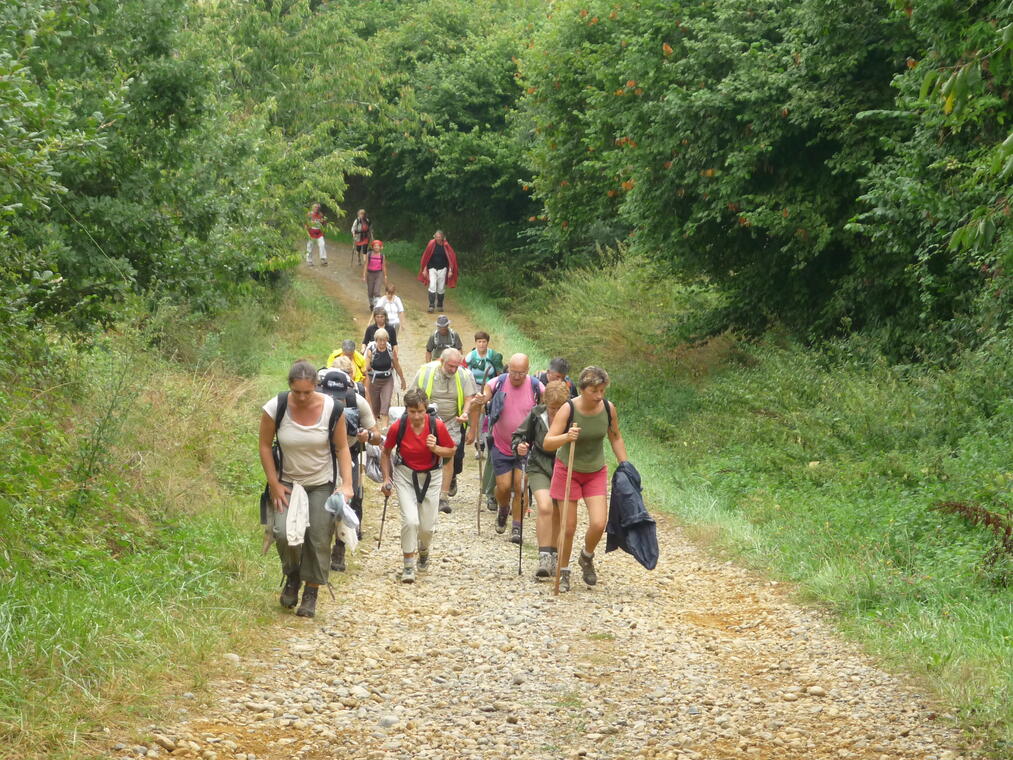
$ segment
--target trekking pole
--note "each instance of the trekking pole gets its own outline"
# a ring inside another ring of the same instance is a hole
[[[523,531],[526,506],[526,500],[528,488],[528,481],[526,469],[527,461],[522,467],[522,481],[521,504],[520,537],[519,545],[518,568],[518,576],[522,576],[523,537]]]
[[[388,502],[390,497],[390,492],[386,491],[384,497],[384,501],[382,513],[380,529],[378,534],[377,549],[379,551],[382,542],[382,538]]]
[[[480,458],[478,467],[479,477],[479,482],[477,508],[477,535],[481,536],[481,521],[482,503],[483,495],[482,491],[483,477],[483,458]]]
[[[575,448],[575,442],[570,441],[570,448],[567,469],[567,475],[565,483],[562,518],[559,533],[557,539],[557,557],[554,592],[556,596],[559,594],[560,577],[562,550],[566,530],[567,530],[570,490],[572,477]]]

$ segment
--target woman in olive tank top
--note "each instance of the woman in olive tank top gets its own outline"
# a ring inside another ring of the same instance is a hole
[[[570,590],[569,562],[577,522],[576,503],[582,499],[588,509],[589,523],[579,561],[584,581],[590,586],[596,584],[597,577],[593,562],[594,552],[605,529],[607,517],[607,473],[603,444],[608,440],[619,463],[628,459],[615,408],[604,397],[609,381],[607,371],[590,365],[581,372],[578,381],[579,395],[557,413],[544,440],[543,450],[557,453],[550,488],[550,497],[563,502],[570,448],[574,447],[573,470],[568,503],[561,505],[567,516],[563,544],[559,549],[560,590]]]

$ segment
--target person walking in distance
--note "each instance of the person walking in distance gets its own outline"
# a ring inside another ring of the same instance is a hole
[[[478,388],[484,389],[487,383],[503,372],[503,355],[489,347],[490,335],[484,331],[479,331],[474,334],[475,345],[465,358],[466,365],[473,374]],[[480,419],[480,427],[476,432],[476,458],[481,458],[483,452],[486,447],[486,438],[488,431],[487,420],[483,415]],[[491,493],[494,489],[492,471],[483,471],[482,491]],[[493,503],[496,497],[492,496]]]
[[[367,296],[369,303],[369,308],[373,309],[376,303],[383,295],[388,275],[386,258],[383,252],[383,241],[374,239],[371,244],[371,249],[367,255],[363,264],[362,278],[367,284]]]
[[[418,571],[425,571],[429,568],[431,543],[438,515],[437,506],[443,474],[440,460],[454,456],[455,446],[443,421],[427,412],[428,397],[421,388],[413,388],[405,394],[406,413],[388,429],[381,458],[381,468],[383,475],[383,492],[387,495],[396,490],[400,509],[401,523],[401,545],[403,556],[402,583],[414,583],[416,575],[416,553],[418,558]]]
[[[351,232],[353,243],[353,256],[357,256],[357,262],[361,264],[370,247],[373,237],[372,223],[364,209],[359,209],[351,228]]]
[[[400,298],[396,293],[396,287],[393,282],[388,282],[385,289],[385,295],[380,298],[375,307],[382,307],[386,313],[388,329],[392,328],[397,332],[401,332],[402,322],[402,317],[405,312],[404,304]]]
[[[330,396],[317,391],[317,370],[310,362],[301,359],[293,364],[288,373],[288,392],[279,394],[263,405],[259,428],[259,455],[267,480],[273,512],[272,531],[286,580],[280,599],[282,607],[293,608],[299,600],[300,587],[304,585],[297,616],[314,617],[319,586],[327,584],[330,561],[330,539],[334,529],[335,517],[325,506],[330,496],[340,491],[347,502],[353,498],[352,465],[343,407]],[[280,471],[272,449],[275,440],[281,453]]]
[[[568,375],[570,368],[569,362],[564,357],[554,357],[550,361],[547,369],[537,375],[539,380],[546,385],[550,382],[557,380],[563,381],[569,389],[571,398],[576,397],[578,392],[575,384]]]
[[[539,556],[535,579],[542,580],[555,576],[556,542],[558,538],[561,518],[558,502],[550,497],[550,488],[555,456],[542,448],[543,441],[556,414],[570,398],[569,388],[562,380],[548,382],[542,395],[543,404],[534,407],[513,433],[512,440],[513,447],[519,457],[527,456],[527,470],[528,480],[537,507],[536,528]]]
[[[524,458],[514,449],[512,439],[513,433],[529,414],[534,407],[540,403],[543,387],[537,379],[529,375],[529,358],[519,352],[511,357],[507,366],[507,373],[497,377],[485,385],[482,400],[485,404],[492,433],[492,446],[490,450],[490,460],[494,473],[496,485],[495,493],[498,506],[496,530],[499,534],[505,532],[507,518],[512,515],[511,542],[521,543],[522,486]]]
[[[462,471],[465,445],[473,442],[478,415],[479,406],[474,403],[478,392],[471,374],[463,365],[462,355],[458,349],[450,347],[443,350],[439,360],[426,363],[419,368],[411,384],[412,388],[419,388],[425,391],[427,397],[436,405],[439,418],[444,422],[457,448],[445,465],[440,490],[439,505],[440,511],[451,513],[449,498],[457,493],[456,477]]]
[[[395,372],[400,380],[401,391],[406,390],[406,381],[397,354],[389,343],[387,331],[381,328],[375,331],[373,339],[366,347],[367,370],[370,380],[369,402],[374,415],[378,417],[385,429],[389,422],[389,409],[394,387],[394,378]]]
[[[457,349],[460,353],[463,349],[463,344],[459,335],[450,326],[450,319],[445,315],[441,314],[436,321],[436,329],[429,337],[426,347],[426,363],[430,362],[441,357],[443,351],[449,347]]]
[[[570,573],[569,562],[577,520],[576,509],[578,500],[583,499],[589,515],[589,522],[578,562],[586,584],[593,587],[597,582],[597,575],[593,564],[594,552],[605,528],[607,517],[607,469],[604,458],[603,443],[607,436],[618,463],[626,462],[628,458],[615,407],[604,398],[609,382],[607,371],[591,365],[580,372],[577,385],[580,394],[556,414],[541,446],[545,451],[556,453],[550,491],[551,498],[563,501],[568,476],[567,465],[571,445],[574,450],[569,502],[563,505],[563,513],[567,516],[562,546],[559,550],[560,590],[570,590]]]
[[[306,247],[306,263],[313,267],[312,250],[315,241],[318,248],[318,255],[321,266],[327,266],[327,254],[323,228],[326,222],[319,203],[313,203],[307,214],[306,228],[308,236]]]
[[[371,323],[365,329],[362,341],[361,352],[365,357],[368,345],[375,340],[375,335],[378,330],[383,329],[387,332],[388,337],[388,341],[396,356],[398,353],[398,333],[396,328],[388,323],[387,318],[387,314],[381,306],[376,306],[373,311]]]
[[[450,244],[446,239],[442,231],[437,230],[427,246],[423,254],[417,279],[428,286],[428,294],[429,300],[428,311],[443,310],[446,287],[456,287],[459,274],[457,256]]]

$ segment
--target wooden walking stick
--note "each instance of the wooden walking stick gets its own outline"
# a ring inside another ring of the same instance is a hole
[[[575,449],[575,441],[570,441],[570,448],[567,469],[567,475],[565,483],[564,496],[560,529],[557,539],[557,556],[554,594],[559,595],[562,549],[568,522],[569,500],[573,468]]]

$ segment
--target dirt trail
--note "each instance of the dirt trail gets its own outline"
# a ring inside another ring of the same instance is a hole
[[[522,577],[517,576],[517,547],[493,532],[492,513],[482,512],[482,536],[476,536],[477,467],[470,453],[452,515],[439,515],[431,570],[412,586],[400,585],[397,505],[390,504],[382,551],[375,551],[381,503],[373,484],[368,485],[364,540],[337,587],[337,602],[322,594],[316,620],[302,620],[280,612],[276,631],[247,657],[226,656],[232,677],[214,683],[209,701],[175,725],[152,729],[165,741],[148,752],[211,760],[280,758],[756,758],[814,760],[848,758],[948,760],[961,757],[959,733],[947,727],[915,687],[881,670],[854,647],[834,635],[820,613],[791,602],[782,587],[702,553],[667,517],[657,514],[661,561],[650,574],[623,553],[598,554],[599,585],[589,589],[575,576],[573,592],[554,598],[550,585],[533,582],[534,551],[528,546]],[[426,314],[424,289],[409,273],[392,266],[392,275],[409,314],[399,353],[409,380],[420,362],[434,315]],[[331,267],[306,270],[358,318],[358,340],[367,321],[364,285],[344,254],[331,253]],[[446,310],[466,343],[474,329],[449,296]],[[276,592],[265,592],[264,605],[276,605]],[[111,756],[137,756],[131,745]],[[525,526],[526,541],[533,541],[533,523]]]

